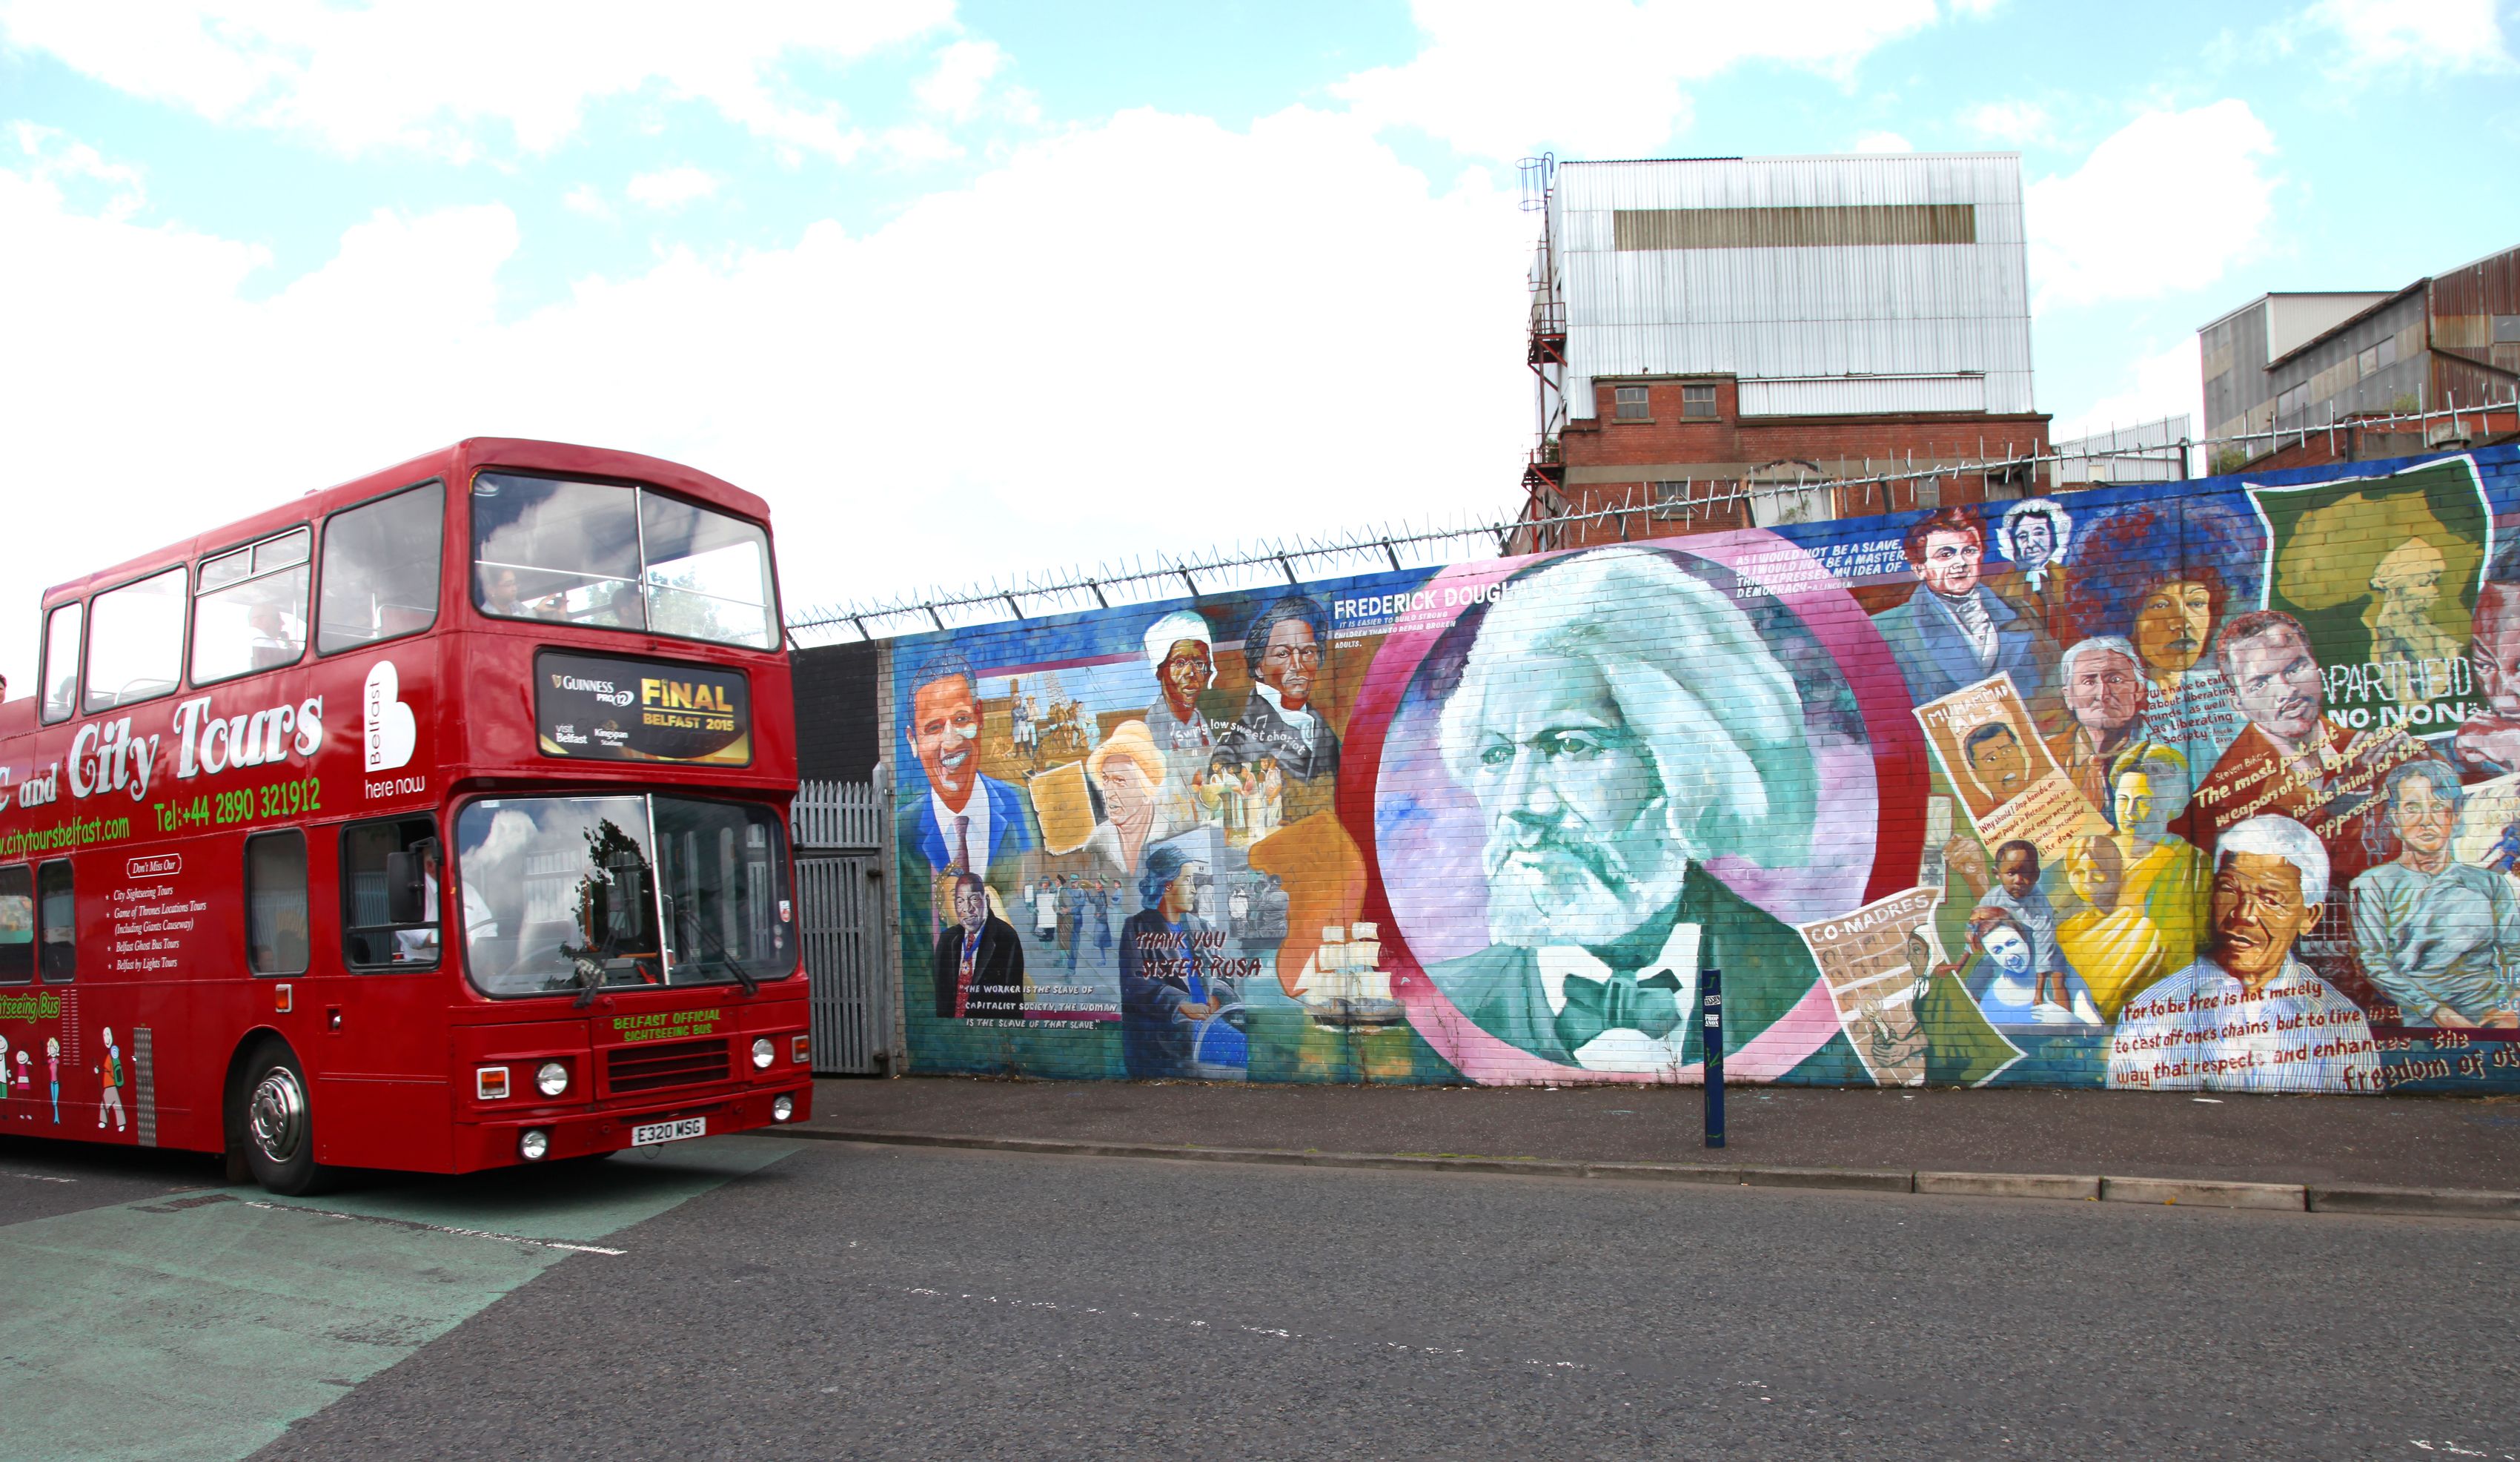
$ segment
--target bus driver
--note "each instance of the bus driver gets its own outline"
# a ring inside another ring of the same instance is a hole
[[[442,877],[442,853],[438,842],[433,837],[420,845],[423,857],[423,916],[427,926],[395,930],[396,961],[435,962],[439,950],[439,892]],[[499,937],[499,927],[494,914],[470,882],[462,891],[467,939]]]

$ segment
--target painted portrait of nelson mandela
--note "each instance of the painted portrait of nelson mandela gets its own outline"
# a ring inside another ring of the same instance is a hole
[[[1732,597],[1657,552],[1620,547],[1563,558],[1514,579],[1478,625],[1436,728],[1445,771],[1477,801],[1488,947],[1432,965],[1431,979],[1462,1017],[1510,1045],[1554,1063],[1604,1072],[1672,1074],[1702,1059],[1695,991],[1701,965],[1720,959],[1732,1029],[1727,1049],[1739,1049],[1806,995],[1819,972],[1799,935],[1713,875],[1707,861],[1731,853],[1753,862],[1799,861],[1814,838],[1819,773],[1797,678]],[[1816,1075],[1854,1067],[1839,1034],[1796,1069]]]

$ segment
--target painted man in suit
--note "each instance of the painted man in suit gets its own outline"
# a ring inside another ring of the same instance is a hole
[[[1922,705],[2000,672],[2007,673],[2022,699],[2035,705],[2045,694],[2056,657],[2054,644],[2039,624],[1979,580],[1985,543],[1980,525],[1957,507],[1937,510],[1914,524],[1903,537],[1902,550],[1919,581],[1907,602],[1873,617],[1873,623],[1885,639],[1914,704]]]
[[[938,875],[967,872],[984,880],[1000,911],[1012,905],[1023,878],[1021,854],[1037,844],[1028,803],[1017,787],[983,775],[979,769],[981,719],[975,675],[961,656],[948,651],[924,662],[912,677],[905,736],[925,777],[927,796],[907,798],[898,817],[900,865],[915,928],[941,932],[927,906],[932,895],[940,909],[950,909],[951,898],[929,893]]]
[[[1813,832],[1816,772],[1794,678],[1729,597],[1659,553],[1620,547],[1561,559],[1524,577],[1488,611],[1440,719],[1439,744],[1450,774],[1476,797],[1486,832],[1482,856],[1490,948],[1434,966],[1432,980],[1466,1019],[1506,1042],[1553,1063],[1597,1071],[1675,1074],[1703,1055],[1695,1005],[1700,966],[1721,959],[1733,1047],[1752,1039],[1810,991],[1819,972],[1800,936],[1709,874],[1704,860],[1730,851],[1771,862],[1800,859]],[[1805,1063],[1812,1072],[1860,1073],[1841,1034]]]
[[[1307,597],[1292,594],[1270,605],[1247,628],[1243,646],[1254,687],[1240,717],[1226,731],[1225,746],[1238,761],[1256,765],[1262,756],[1273,756],[1281,773],[1299,782],[1336,782],[1340,742],[1313,696],[1323,677],[1328,647],[1327,622],[1318,603]]]
[[[938,1018],[979,1018],[1020,1019],[1024,1015],[1025,976],[1021,943],[1012,927],[990,911],[987,887],[976,875],[965,873],[953,877],[954,902],[958,922],[947,928],[936,943],[934,958],[935,1006]]]
[[[2019,500],[2005,510],[1996,533],[1998,551],[2013,567],[1989,585],[2052,640],[2060,644],[2076,637],[2069,614],[2070,588],[2065,561],[2071,546],[2072,517],[2054,500],[2043,497]]]

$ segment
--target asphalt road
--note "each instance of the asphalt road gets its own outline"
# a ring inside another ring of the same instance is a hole
[[[671,1162],[604,1165],[603,1222],[537,1219],[589,1178],[404,1184],[322,1201],[366,1222],[250,1207],[248,1194],[169,1212],[182,1175],[83,1156],[50,1165],[114,1190],[107,1207],[66,1212],[35,1178],[0,1180],[0,1263],[22,1284],[28,1231],[46,1226],[245,1223],[259,1243],[350,1238],[321,1263],[364,1265],[368,1288],[496,1259],[497,1274],[453,1287],[485,1300],[437,1329],[410,1323],[383,1344],[399,1357],[347,1377],[255,1455],[263,1457],[2426,1457],[2520,1454],[2520,1346],[2511,1309],[2520,1224],[1031,1157],[760,1138],[693,1146]],[[13,1447],[41,1398],[15,1373],[0,1391],[0,1455],[40,1455]],[[88,1455],[118,1455],[112,1398],[87,1403]],[[603,1232],[573,1248],[518,1250],[539,1232]],[[24,1371],[23,1339],[0,1321],[0,1366]],[[215,1304],[185,1347],[196,1357],[218,1345]],[[230,1342],[266,1351],[281,1312]],[[49,1336],[81,1372],[76,1332]],[[303,1326],[338,1357],[341,1330]],[[241,1455],[197,1444],[158,1455]],[[12,1148],[0,1169],[37,1166]]]

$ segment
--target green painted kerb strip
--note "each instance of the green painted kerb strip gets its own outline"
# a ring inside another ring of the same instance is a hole
[[[593,1244],[795,1151],[790,1143],[737,1136],[611,1162],[590,1169],[530,1169],[460,1179],[406,1180],[368,1191],[272,1203],[257,1188],[159,1199],[37,1220],[0,1230],[0,1459],[216,1458],[247,1456],[305,1417],[574,1253],[443,1231],[466,1229],[558,1243]],[[356,1222],[308,1210],[400,1220],[413,1224]],[[579,1262],[624,1262],[587,1255]]]

